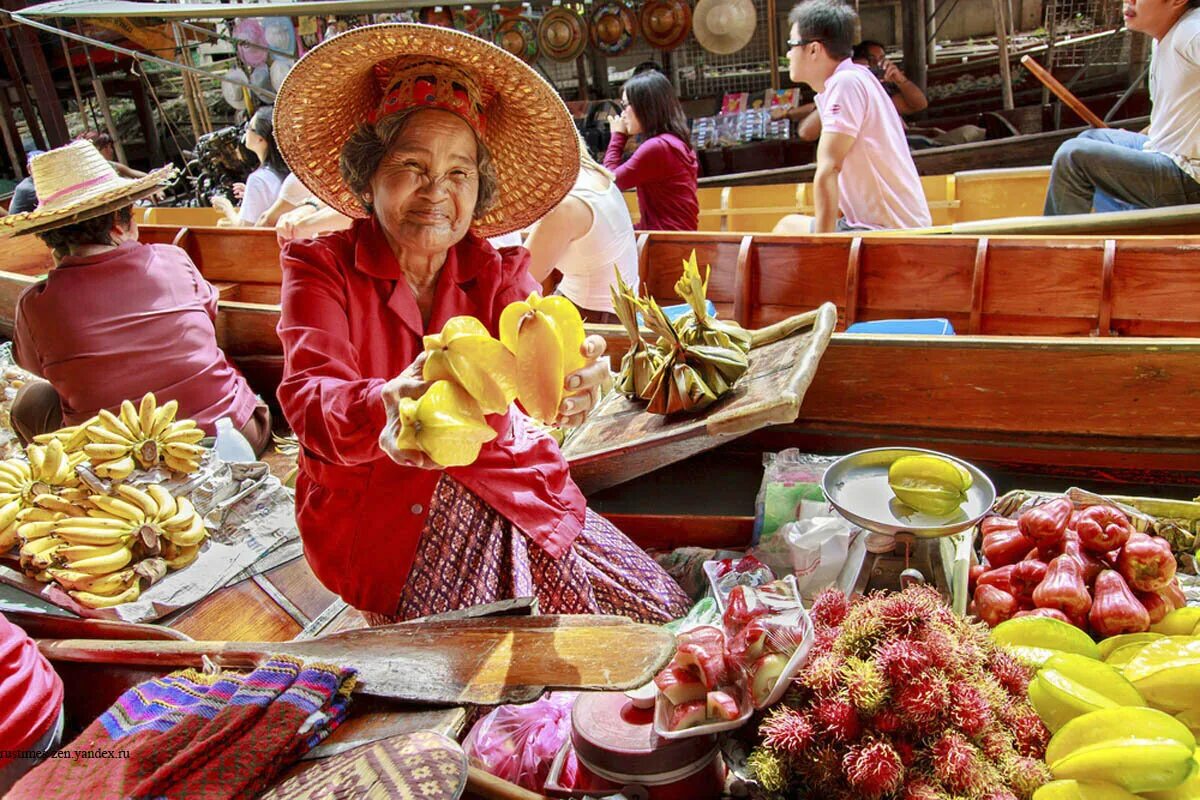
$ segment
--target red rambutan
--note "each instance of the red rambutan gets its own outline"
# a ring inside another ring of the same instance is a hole
[[[845,754],[842,764],[847,781],[859,797],[875,798],[894,792],[902,784],[905,770],[899,755],[890,745],[882,741],[875,741],[868,744],[850,747]]]
[[[891,733],[899,730],[902,726],[903,722],[898,713],[890,707],[886,707],[879,710],[872,716],[869,725],[876,731],[882,733]]]
[[[829,695],[834,693],[841,684],[841,670],[845,660],[840,654],[829,652],[810,659],[797,678],[798,683],[820,695]]]
[[[964,794],[977,794],[983,787],[983,780],[980,753],[965,737],[955,731],[947,731],[930,748],[934,773],[942,784],[953,792]]]
[[[1004,778],[1015,796],[1012,800],[1030,800],[1035,792],[1043,785],[1052,780],[1052,776],[1046,764],[1041,759],[1021,756],[1014,756],[1001,763],[1001,770]]]
[[[819,628],[823,626],[831,628],[839,626],[845,618],[850,608],[850,603],[844,593],[832,588],[827,588],[820,593],[813,602],[810,613],[814,625]]]
[[[878,666],[895,686],[901,686],[914,676],[922,672],[932,661],[922,642],[900,639],[894,639],[880,644],[875,659]]]
[[[981,800],[1018,800],[1018,798],[1011,792],[1005,789],[995,789],[984,796]]]
[[[841,633],[840,627],[817,627],[813,636],[813,643],[810,650],[810,659],[827,653],[832,651]]]
[[[787,706],[777,706],[760,725],[759,734],[764,745],[779,752],[793,756],[797,756],[807,749],[814,739],[816,729],[806,716]]]
[[[991,763],[1000,763],[1016,754],[1012,735],[1003,727],[999,725],[993,725],[979,737],[978,742],[980,748]]]
[[[1049,741],[1050,733],[1040,718],[1026,702],[1013,703],[1014,711],[1009,727],[1013,734],[1017,752],[1026,757],[1037,759],[1044,757],[1046,747]]]
[[[1029,682],[1032,676],[1032,670],[1024,665],[1009,653],[1001,649],[997,648],[992,654],[988,664],[989,670],[1012,696],[1018,698],[1026,697]]]
[[[895,706],[901,718],[922,729],[928,728],[938,721],[949,707],[950,697],[948,682],[940,672],[934,669],[928,669],[913,677],[894,697]]]
[[[935,783],[923,776],[910,778],[899,794],[900,800],[946,800],[947,795],[939,789]]]
[[[893,740],[893,746],[900,757],[902,764],[906,767],[910,767],[916,759],[916,752],[912,743],[906,739],[901,738]]]
[[[994,719],[990,706],[981,692],[972,685],[955,685],[952,697],[950,719],[952,723],[970,737],[975,738],[982,734],[992,724]]]
[[[813,717],[821,729],[837,740],[843,742],[851,742],[857,740],[861,732],[862,727],[857,713],[848,701],[842,698],[821,700],[816,702],[812,710]]]

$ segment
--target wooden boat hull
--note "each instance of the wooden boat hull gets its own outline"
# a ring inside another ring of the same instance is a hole
[[[725,446],[776,450],[795,445],[811,450],[842,451],[866,443],[926,441],[990,465],[1032,465],[1075,474],[1102,468],[1119,480],[1200,478],[1200,372],[1193,367],[1200,352],[1200,238],[879,237],[784,237],[763,235],[644,233],[639,242],[643,285],[656,298],[670,302],[683,259],[695,248],[700,262],[714,267],[708,290],[721,315],[757,328],[833,300],[842,328],[862,320],[943,316],[963,335],[955,337],[879,337],[834,333],[795,423],[775,427]],[[283,369],[277,305],[232,298],[278,299],[277,246],[271,231],[145,228],[146,239],[178,241],[225,296],[218,322],[219,341],[261,395],[272,399]],[[0,330],[11,330],[15,293],[33,277],[0,274]],[[624,350],[624,330],[600,326],[615,357]]]

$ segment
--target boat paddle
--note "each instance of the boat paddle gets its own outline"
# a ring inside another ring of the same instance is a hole
[[[171,669],[202,666],[204,657],[221,668],[254,668],[278,653],[313,661],[349,666],[358,669],[357,693],[428,704],[493,704],[529,702],[548,689],[622,690],[645,685],[675,652],[674,636],[664,629],[615,616],[549,615],[517,618],[492,618],[418,622],[348,631],[310,639],[279,642],[174,641],[130,641],[87,639],[38,639],[41,652],[51,660]]]
[[[1089,109],[1068,89],[1060,82],[1044,67],[1029,55],[1024,55],[1020,62],[1053,93],[1085,122],[1092,127],[1102,129],[1109,127],[1105,122]]]

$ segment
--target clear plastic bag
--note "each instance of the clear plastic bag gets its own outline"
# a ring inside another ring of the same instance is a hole
[[[577,692],[554,692],[528,704],[500,706],[477,721],[462,744],[471,764],[491,774],[535,792],[542,790],[555,756],[571,734],[571,712]]]
[[[784,524],[801,518],[804,502],[819,503],[823,512],[826,502],[820,486],[826,469],[837,458],[803,453],[794,448],[775,453],[764,454],[764,475],[756,501],[756,515],[753,539],[754,544],[766,543]]]

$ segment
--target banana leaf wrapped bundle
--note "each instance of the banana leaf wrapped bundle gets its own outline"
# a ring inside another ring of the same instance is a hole
[[[751,347],[751,333],[734,322],[719,320],[707,312],[707,287],[711,269],[707,265],[702,279],[696,259],[696,254],[693,249],[689,259],[683,261],[683,271],[674,288],[677,295],[689,305],[691,310],[676,320],[675,327],[683,344],[711,346],[726,349],[735,348],[747,354]]]
[[[631,287],[625,283],[617,270],[616,285],[611,289],[614,311],[630,337],[631,346],[622,359],[619,373],[614,385],[617,391],[629,398],[641,397],[662,360],[661,353],[642,339],[638,325],[637,316],[638,302]]]
[[[662,354],[662,360],[640,397],[648,401],[647,412],[665,415],[702,410],[716,401],[731,389],[738,378],[745,373],[749,365],[747,354],[738,348],[699,344],[695,345],[685,344],[660,307],[651,297],[638,302],[647,325],[659,338],[656,345]]]

